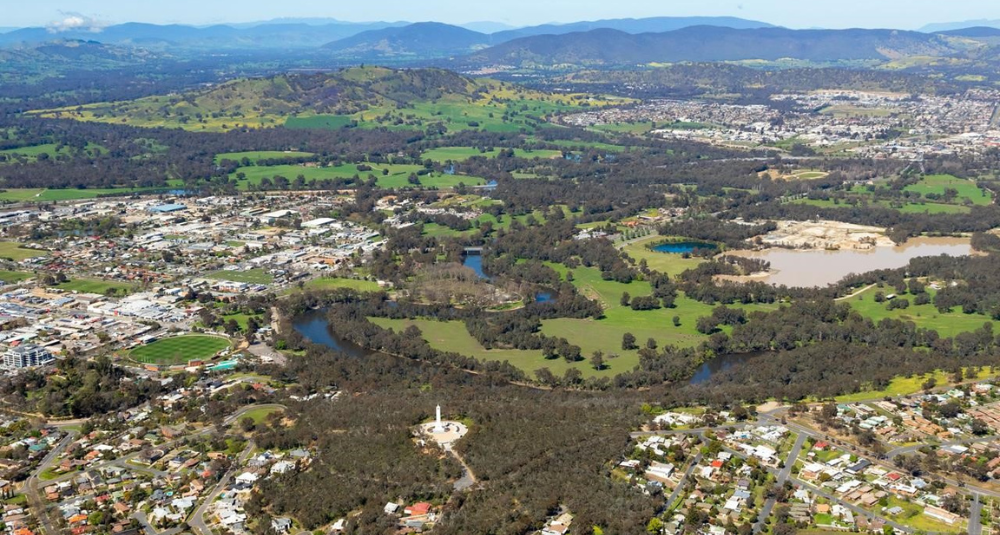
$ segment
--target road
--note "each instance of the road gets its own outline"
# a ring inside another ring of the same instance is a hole
[[[60,531],[49,514],[47,504],[39,492],[40,474],[49,468],[63,451],[77,437],[77,430],[64,429],[67,434],[43,459],[37,468],[24,483],[25,494],[30,508],[38,518],[40,523],[40,529],[43,535],[57,535]],[[136,458],[140,452],[136,452],[111,461],[92,464],[88,469],[94,469],[112,465],[122,467],[163,477],[169,477],[170,473],[148,467],[138,467],[126,462]],[[285,409],[285,405],[277,404],[262,404],[245,406],[222,421],[224,427],[235,423],[248,412],[259,409]],[[191,437],[198,436],[214,432],[216,426],[208,426],[192,434],[161,444],[157,447],[169,448]],[[43,482],[48,485],[70,480],[78,476],[81,472],[75,471]],[[204,535],[211,535],[211,531],[204,531]],[[246,461],[244,456],[239,463]],[[249,456],[249,450],[243,453]],[[173,535],[166,531],[166,535]]]
[[[140,523],[147,535],[176,535],[184,530],[180,527],[175,527],[165,531],[159,532],[150,524],[145,514],[141,511],[137,511],[131,516]]]
[[[990,442],[997,441],[1000,437],[993,435],[990,436],[978,437],[953,441],[943,442],[936,445],[940,447],[958,445],[964,445],[982,442]],[[922,448],[932,444],[918,444],[896,448],[889,451],[885,454],[887,458],[891,459],[897,456],[915,452]]]
[[[701,453],[698,453],[695,457],[690,465],[665,503],[666,509],[670,509],[678,498],[687,482],[691,477],[692,473],[699,464],[703,457]]]
[[[968,527],[967,531],[969,535],[981,535],[982,531],[981,516],[981,512],[982,506],[980,502],[980,497],[978,493],[973,493],[973,501],[970,507],[970,513]]]
[[[803,433],[798,433],[797,438],[790,452],[786,458],[782,469],[777,473],[776,486],[783,486],[791,474],[791,472],[808,436]],[[753,527],[753,533],[760,533],[764,530],[767,520],[770,516],[776,503],[776,498],[772,497],[767,500],[759,513],[757,521]]]
[[[240,469],[252,452],[255,446],[251,440],[247,445],[236,462],[230,468],[211,492],[189,518],[188,523],[196,535],[212,535],[212,532],[205,521],[205,516],[212,504],[226,487],[236,471]]]
[[[61,531],[56,528],[46,504],[41,495],[38,488],[40,483],[40,474],[46,471],[54,462],[62,452],[76,437],[76,431],[67,431],[66,435],[43,459],[36,469],[25,482],[24,487],[27,500],[31,510],[38,519],[41,532],[46,535],[55,535]]]

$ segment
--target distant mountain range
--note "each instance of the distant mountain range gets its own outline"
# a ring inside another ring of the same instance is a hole
[[[544,35],[513,40],[475,53],[465,59],[470,64],[510,65],[523,67],[548,65],[619,66],[661,62],[765,60],[771,61],[789,58],[820,62],[866,60],[889,60],[912,56],[945,56],[962,53],[986,45],[943,35],[891,30],[792,30],[780,28],[741,29],[702,26],[685,28],[671,32],[634,34],[606,29],[560,35]]]
[[[968,28],[983,27],[1000,28],[1000,19],[978,19],[959,22],[941,23],[935,23],[926,25],[918,30],[927,33],[938,33],[964,29]]]
[[[430,57],[446,57],[455,53],[467,53],[478,48],[523,37],[545,34],[562,34],[598,28],[609,28],[631,33],[668,31],[690,26],[708,24],[741,28],[771,26],[765,23],[730,17],[660,17],[644,19],[623,19],[555,25],[543,25],[513,30],[507,25],[489,22],[468,23],[465,27],[433,23],[374,22],[358,23],[320,18],[294,18],[229,25],[198,27],[182,25],[159,25],[140,23],[128,23],[92,30],[88,28],[63,31],[54,31],[48,28],[22,28],[0,34],[0,46],[30,45],[60,40],[92,40],[111,45],[136,46],[158,51],[281,50],[299,50],[325,46],[330,51],[344,50],[348,57],[358,57],[358,51],[370,50],[359,57],[383,58],[395,55],[412,58],[415,54]],[[414,26],[406,32],[376,33],[381,30]],[[356,37],[364,33],[362,37],[334,47],[333,42]],[[378,49],[386,47],[388,52],[379,54]],[[432,35],[435,30],[443,32],[441,36]],[[464,33],[454,29],[459,28],[473,33]],[[426,45],[417,41],[428,41]]]
[[[468,54],[479,48],[485,48],[493,42],[491,36],[456,26],[432,22],[413,24],[397,28],[388,28],[363,32],[354,36],[328,43],[322,47],[338,57],[362,60],[376,60],[416,58],[433,58]]]
[[[0,46],[28,45],[59,40],[92,40],[113,45],[135,46],[156,50],[189,50],[198,51],[280,49],[288,50],[318,47],[333,40],[346,38],[365,31],[385,28],[402,24],[385,22],[363,23],[336,22],[322,25],[299,23],[266,24],[244,28],[221,25],[200,28],[182,25],[158,25],[138,23],[130,23],[106,27],[97,31],[86,29],[55,32],[45,28],[27,28],[0,34]]]
[[[915,56],[989,59],[990,46],[1000,46],[1000,29],[984,26],[949,30],[933,33],[882,29],[816,30],[792,30],[757,21],[728,17],[659,17],[642,19],[617,19],[531,27],[488,33],[436,22],[405,23],[393,22],[352,23],[328,19],[285,19],[235,26],[223,25],[204,27],[131,23],[107,27],[97,31],[79,29],[57,33],[43,28],[22,29],[0,34],[0,48],[25,50],[52,41],[95,42],[176,57],[191,57],[224,51],[281,53],[292,51],[308,65],[335,66],[369,62],[400,63],[422,61],[446,62],[451,69],[501,65],[528,68],[554,66],[626,66],[650,63],[801,60],[814,62],[889,61]]]
[[[712,26],[741,29],[769,28],[774,26],[768,23],[732,17],[654,17],[637,19],[611,19],[563,24],[549,24],[522,28],[496,33],[492,36],[497,43],[504,42],[519,38],[543,35],[558,35],[602,29],[610,29],[632,34],[645,33],[661,33],[696,26]]]

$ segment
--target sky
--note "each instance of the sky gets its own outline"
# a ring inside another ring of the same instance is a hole
[[[206,24],[247,22],[290,17],[327,17],[350,21],[436,21],[455,24],[489,20],[517,26],[609,18],[665,16],[737,16],[795,28],[844,28],[849,27],[915,29],[928,23],[1000,18],[1000,1],[990,0],[508,0],[499,1],[475,0],[295,0],[35,0],[31,2],[0,1],[4,6],[0,15],[0,27],[49,26],[70,26],[95,21],[103,25],[126,22]]]

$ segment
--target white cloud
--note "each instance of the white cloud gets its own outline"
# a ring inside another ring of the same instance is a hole
[[[50,22],[47,26],[48,31],[52,33],[57,33],[69,31],[82,31],[99,32],[103,29],[104,24],[94,18],[79,13],[65,12],[61,12],[62,18],[58,20]]]

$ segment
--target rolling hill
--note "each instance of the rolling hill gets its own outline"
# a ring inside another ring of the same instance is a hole
[[[911,56],[948,56],[983,47],[983,43],[965,38],[955,38],[943,35],[887,30],[790,30],[781,28],[740,29],[700,26],[662,33],[629,34],[621,31],[604,29],[561,35],[548,35],[517,39],[476,53],[465,59],[471,64],[527,66],[562,65],[595,66],[616,66],[693,61],[698,62],[794,59],[819,62],[870,60],[886,61]]]
[[[390,28],[368,31],[324,45],[323,49],[338,57],[362,60],[395,59],[419,59],[438,58],[456,55],[464,55],[487,46],[493,41],[488,35],[456,26],[432,22],[423,22],[395,28]]]
[[[102,103],[54,110],[33,110],[32,115],[96,122],[111,122],[142,127],[169,127],[200,131],[224,131],[239,128],[263,128],[279,126],[328,129],[348,126],[413,130],[440,124],[451,130],[479,128],[507,131],[533,128],[548,113],[605,105],[607,101],[583,95],[553,94],[530,90],[516,85],[490,80],[476,80],[442,69],[417,69],[397,70],[381,67],[357,67],[330,73],[305,75],[281,75],[269,78],[243,79],[188,93],[151,97],[125,102]]]

